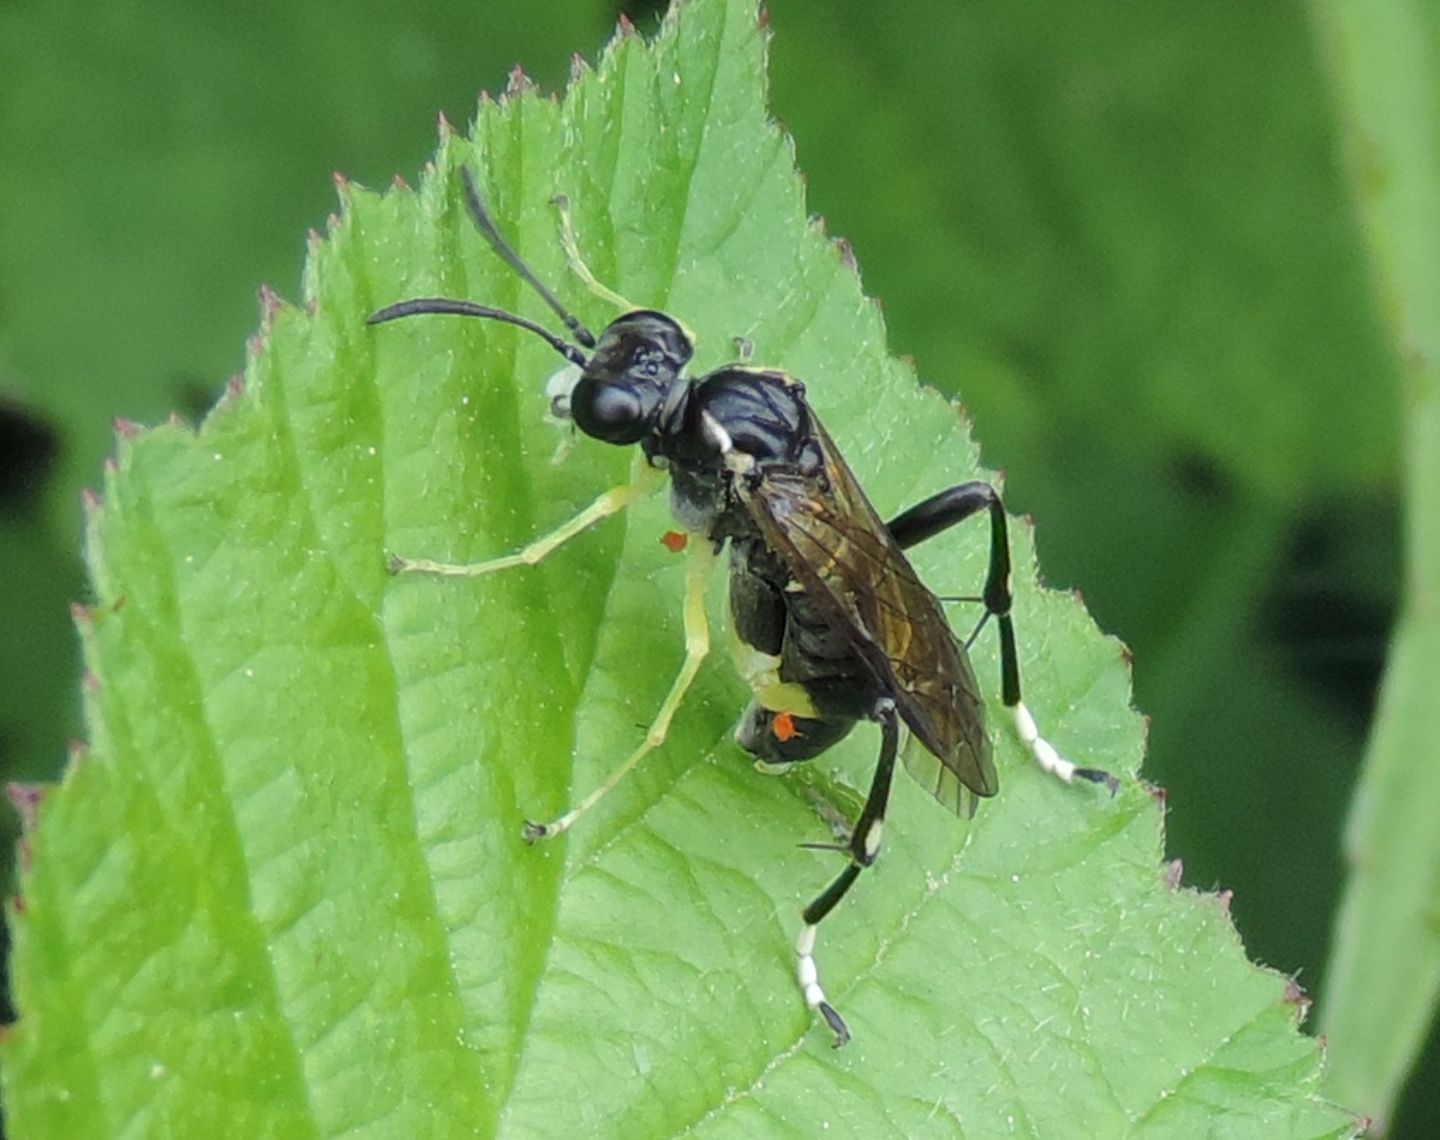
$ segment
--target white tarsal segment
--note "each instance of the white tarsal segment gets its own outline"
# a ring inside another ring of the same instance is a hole
[[[804,995],[808,1007],[814,1010],[827,1003],[825,995],[818,982],[818,971],[813,955],[813,951],[816,940],[817,926],[808,924],[801,928],[796,941],[795,950],[797,957],[797,979]]]
[[[1054,747],[1040,734],[1033,716],[1025,704],[1021,702],[1015,705],[1013,711],[1017,733],[1040,767],[1068,784],[1072,782],[1076,771],[1076,765],[1060,756]]]

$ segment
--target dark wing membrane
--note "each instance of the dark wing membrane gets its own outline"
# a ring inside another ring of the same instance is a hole
[[[937,599],[921,582],[825,431],[814,421],[830,486],[792,471],[767,472],[753,485],[744,478],[736,479],[738,493],[768,544],[782,555],[793,575],[814,597],[825,599],[848,631],[855,650],[894,697],[900,715],[930,756],[906,748],[905,767],[943,804],[960,814],[968,814],[962,787],[979,796],[994,795],[998,784],[983,723],[983,708],[974,675],[953,634]]]

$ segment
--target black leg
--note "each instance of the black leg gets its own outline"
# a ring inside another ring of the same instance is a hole
[[[1112,793],[1119,787],[1115,777],[1100,769],[1080,768],[1063,759],[1039,733],[1034,720],[1022,698],[1018,654],[1011,615],[1013,601],[1007,517],[999,494],[987,483],[976,481],[951,487],[904,511],[886,524],[892,536],[904,549],[917,545],[985,509],[989,511],[991,526],[990,561],[982,597],[987,619],[994,616],[999,631],[1003,702],[1013,713],[1019,735],[1041,767],[1070,783],[1075,777],[1106,785]]]
[[[887,522],[887,528],[903,549],[918,545],[984,509],[989,509],[991,524],[990,563],[982,599],[988,613],[999,617],[1008,615],[1012,604],[1010,581],[1011,573],[1007,519],[1000,495],[987,483],[976,481],[955,486],[928,498]]]
[[[998,493],[987,483],[976,481],[951,487],[906,510],[887,523],[887,528],[904,549],[917,545],[968,518],[980,510],[1000,503]]]
[[[874,715],[882,730],[881,750],[867,800],[849,841],[850,863],[837,877],[802,913],[804,925],[796,941],[797,976],[808,1006],[818,1011],[834,1034],[834,1045],[837,1049],[850,1039],[850,1033],[843,1019],[826,998],[818,982],[818,973],[813,954],[818,925],[844,897],[864,869],[874,862],[880,849],[884,818],[892,783],[899,742],[899,718],[893,701],[886,699],[878,704]]]

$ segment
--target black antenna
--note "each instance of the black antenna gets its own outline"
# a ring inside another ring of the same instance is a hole
[[[367,318],[367,324],[378,324],[409,316],[424,314],[446,314],[490,319],[520,327],[539,336],[570,362],[583,369],[588,366],[588,359],[582,350],[537,323],[513,313],[478,303],[442,298],[417,298],[396,303],[381,309]],[[468,211],[476,226],[495,252],[520,276],[527,282],[559,317],[581,346],[594,349],[596,342],[594,335],[563,306],[501,235],[487,211],[468,167],[461,166],[460,172]]]
[[[491,319],[523,328],[541,337],[562,356],[582,369],[588,365],[588,359],[580,349],[542,326],[518,315],[500,309],[471,302],[442,298],[417,298],[396,303],[381,309],[368,317],[366,323],[372,325],[420,314],[447,314]]]
[[[465,191],[467,207],[477,227],[492,247],[537,293],[561,320],[580,344],[587,348],[595,348],[596,338],[578,319],[570,313],[549,289],[544,285],[499,232],[487,211],[468,167],[462,166],[460,172]]]

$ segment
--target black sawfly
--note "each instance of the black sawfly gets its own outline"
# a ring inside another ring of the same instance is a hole
[[[693,379],[682,374],[693,353],[693,338],[667,313],[632,306],[597,282],[582,260],[561,198],[562,239],[573,271],[593,290],[625,310],[596,337],[536,276],[495,227],[468,169],[460,170],[467,212],[488,243],[562,321],[570,340],[515,313],[468,301],[426,297],[398,302],[371,315],[371,325],[428,313],[467,316],[515,325],[541,338],[580,373],[569,391],[552,394],[552,411],[592,438],[618,446],[640,445],[648,470],[669,472],[672,512],[692,536],[684,607],[685,661],[644,740],[609,778],[554,822],[524,824],[523,835],[530,842],[562,834],[667,737],[669,725],[710,646],[703,599],[710,564],[728,546],[730,609],[734,633],[745,650],[739,666],[754,695],[734,737],[764,771],[778,771],[821,754],[864,719],[880,726],[880,752],[865,804],[841,851],[848,860],[839,875],[804,910],[795,948],[800,989],[843,1046],[851,1032],[820,987],[814,955],[817,927],[877,857],[897,757],[939,802],[961,816],[999,789],[978,683],[938,598],[922,583],[903,551],[984,510],[991,521],[990,558],[981,601],[1000,638],[1002,700],[1014,716],[1018,735],[1041,766],[1068,783],[1078,777],[1116,789],[1114,776],[1067,762],[1042,736],[1023,701],[1013,623],[1007,518],[1000,496],[980,480],[950,487],[887,521],[881,519],[807,401],[803,383],[784,372],[735,362]],[[647,492],[649,480],[644,478],[604,493],[574,519],[513,554],[477,564],[454,564],[389,555],[390,570],[470,577],[538,563],[553,550]]]

